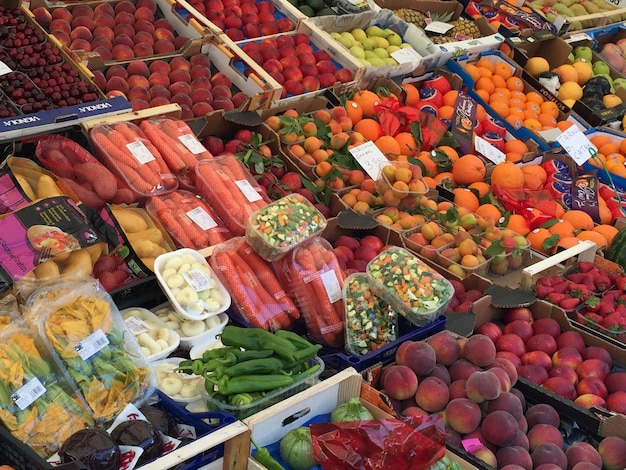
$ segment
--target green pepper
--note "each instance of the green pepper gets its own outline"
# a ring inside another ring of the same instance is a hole
[[[205,361],[201,359],[197,359],[192,361],[184,361],[180,363],[176,370],[197,375],[204,375],[215,371],[221,368],[231,366],[236,363],[236,356],[230,352],[220,358],[215,358]]]
[[[263,396],[261,393],[241,393],[230,396],[228,400],[229,404],[236,406],[245,406],[249,405]]]
[[[218,389],[218,393],[222,395],[231,395],[241,393],[267,391],[285,387],[291,385],[294,380],[291,376],[280,374],[268,374],[264,375],[243,375],[235,377],[224,376],[217,380],[207,377],[206,379],[211,382],[216,384]]]
[[[247,361],[238,363],[229,367],[224,370],[223,374],[230,377],[236,377],[242,375],[276,374],[281,372],[283,368],[283,363],[279,358],[271,358],[253,359]]]
[[[224,357],[227,353],[239,351],[237,348],[225,347],[218,348],[210,349],[204,351],[202,355],[202,360],[207,361],[213,359]]]
[[[248,361],[254,359],[258,359],[267,358],[271,357],[274,353],[271,349],[263,350],[247,350],[233,349],[233,353],[237,359],[237,363]]]
[[[288,361],[295,361],[294,353],[296,349],[293,344],[286,340],[277,336],[266,330],[259,328],[249,328],[239,327],[232,325],[227,325],[221,333],[220,338],[224,345],[229,346],[241,347],[245,350],[271,350],[277,355]]]
[[[287,340],[291,343],[298,349],[305,349],[315,345],[310,342],[305,338],[291,331],[287,330],[279,330],[274,334],[279,337]]]
[[[252,444],[256,447],[256,451],[254,457],[255,460],[269,470],[286,470],[276,459],[274,459],[271,455],[268,449],[264,447],[260,447],[255,441],[251,439]]]

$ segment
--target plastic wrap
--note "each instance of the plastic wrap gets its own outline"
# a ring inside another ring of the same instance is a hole
[[[208,160],[203,160],[196,166],[196,184],[200,192],[234,236],[240,236],[245,234],[247,224],[252,213],[264,207],[272,201],[262,190],[251,174],[234,155],[225,155]]]
[[[99,421],[108,421],[121,412],[129,402],[139,407],[155,390],[154,373],[135,338],[128,330],[120,313],[109,295],[95,282],[68,283],[36,291],[27,302],[27,313],[30,323],[37,326],[48,350],[62,368],[66,369],[89,405],[95,419]]]
[[[274,266],[282,285],[293,298],[305,322],[308,335],[316,342],[329,347],[340,348],[344,347],[344,305],[342,295],[342,291],[345,275],[334,253],[330,242],[320,237],[314,237],[293,249],[289,254],[275,262]]]
[[[136,307],[132,307],[120,311],[129,330],[136,338],[144,354],[149,361],[156,361],[164,358],[170,355],[180,344],[180,338],[177,332],[169,327],[158,317],[152,312],[144,308]]]
[[[48,458],[55,453],[62,442],[76,431],[93,425],[93,420],[89,411],[74,387],[66,378],[41,346],[34,332],[15,325],[10,325],[0,331],[0,392],[2,396],[0,403],[0,418],[4,426],[19,440],[28,445],[38,454],[44,458]]]
[[[89,133],[93,148],[99,160],[129,188],[134,192],[136,198],[142,198],[170,192],[178,187],[178,181],[172,173],[160,153],[138,126],[129,122],[119,122],[111,124],[102,124],[94,126]]]
[[[299,310],[285,292],[268,263],[249,245],[244,237],[236,237],[215,248],[209,262],[222,282],[228,289],[232,297],[234,313],[242,320],[252,326],[272,331],[280,329],[289,329],[294,321],[300,317]]]
[[[148,198],[145,207],[149,214],[164,226],[178,247],[185,248],[200,249],[221,243],[232,237],[230,232],[208,204],[191,192],[183,190],[178,190],[162,196]]]

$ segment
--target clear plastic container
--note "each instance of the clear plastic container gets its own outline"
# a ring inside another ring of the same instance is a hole
[[[523,268],[526,266],[530,256],[530,244],[527,242],[526,246],[522,247],[517,247],[510,250],[507,249],[502,253],[492,256],[489,265],[488,274],[491,276],[502,276]]]
[[[427,193],[429,188],[422,176],[421,168],[417,165],[406,162],[393,161],[388,163],[381,167],[379,176],[376,182],[376,186],[378,194],[385,199],[385,193],[389,191],[399,200],[407,196],[419,196]]]
[[[320,358],[316,357],[310,361],[310,366],[319,365],[319,369],[315,373],[296,381],[287,387],[275,390],[269,393],[261,398],[246,405],[239,406],[231,405],[216,398],[208,394],[203,383],[199,386],[201,395],[208,411],[224,411],[241,420],[284,400],[306,389],[319,382],[319,377],[324,369],[324,363]]]
[[[196,184],[201,194],[215,211],[234,237],[244,235],[251,214],[272,202],[248,170],[234,155],[230,154],[213,158],[213,159],[200,161],[196,167]]]
[[[203,377],[184,373],[175,370],[181,362],[186,359],[179,357],[170,357],[153,362],[153,367],[155,372],[157,387],[159,391],[165,394],[177,403],[184,405],[200,400],[201,396],[200,394],[199,385],[204,382]]]
[[[397,317],[395,312],[381,299],[372,292],[369,280],[365,273],[353,273],[346,278],[343,288],[343,296],[345,308],[346,327],[345,325],[346,338],[345,347],[347,352],[360,356],[376,350],[395,340],[397,327],[396,321]]]
[[[396,247],[391,247],[384,250],[368,263],[366,272],[370,280],[372,291],[386,302],[396,311],[404,316],[412,323],[418,326],[424,326],[444,312],[454,293],[454,289],[451,283],[441,275],[422,262],[413,254],[404,248]]]
[[[310,238],[320,234],[326,227],[327,221],[320,211],[303,196],[297,193],[293,193],[280,199],[253,213],[249,220],[246,231],[246,238],[248,242],[262,258],[270,262],[275,261],[283,256],[292,249]]]
[[[135,336],[144,353],[149,361],[156,361],[164,358],[170,355],[180,344],[180,337],[178,333],[169,327],[151,311],[147,309],[139,307],[130,307],[120,312],[126,323],[128,330],[132,332]]]
[[[215,316],[227,310],[231,303],[231,297],[222,283],[217,277],[203,256],[195,250],[184,248],[158,256],[155,261],[155,274],[160,285],[176,311],[181,317],[192,320],[203,320],[211,316]]]
[[[122,316],[108,293],[101,288],[97,282],[91,281],[66,283],[36,291],[27,301],[28,317],[30,322],[37,326],[48,350],[62,368],[66,369],[90,407],[94,418],[99,422],[106,422],[115,418],[130,402],[139,408],[154,393],[156,386],[154,372],[133,334],[129,332]]]
[[[480,253],[477,255],[468,255],[471,259],[467,262],[459,253],[459,249],[453,244],[449,244],[437,249],[437,260],[439,264],[454,274],[460,277],[465,277],[471,274],[483,275],[487,274],[491,259],[485,255],[483,250],[479,249]]]

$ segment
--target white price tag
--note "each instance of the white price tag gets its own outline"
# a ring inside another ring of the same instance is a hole
[[[131,315],[125,321],[127,327],[135,336],[151,330],[152,328],[143,320],[137,316]]]
[[[208,230],[218,225],[216,222],[202,207],[198,207],[185,213],[201,230]]]
[[[195,269],[187,271],[183,271],[182,275],[188,284],[197,292],[203,291],[208,289],[212,287],[212,278],[208,273]]]
[[[98,329],[93,333],[83,340],[76,344],[75,349],[79,355],[83,360],[87,360],[102,349],[109,344],[108,339],[102,330]]]
[[[372,179],[376,180],[380,173],[380,169],[389,162],[389,161],[376,145],[371,140],[354,148],[349,151],[355,159]]]
[[[4,62],[0,61],[0,76],[10,73],[12,71]]]
[[[506,160],[506,155],[501,151],[497,148],[484,139],[479,136],[475,136],[474,142],[475,150],[478,153],[482,155],[493,163],[497,164]]]
[[[391,53],[391,57],[395,59],[399,64],[408,63],[414,63],[422,61],[422,56],[414,49],[411,47],[405,47]]]
[[[135,141],[126,145],[128,149],[131,153],[136,159],[139,163],[144,164],[156,159],[142,141]]]
[[[249,202],[254,202],[262,199],[261,194],[251,185],[249,181],[245,180],[236,180],[235,183]]]
[[[566,152],[570,155],[577,165],[581,165],[598,151],[595,147],[576,125],[572,125],[561,134],[557,139]]]
[[[34,377],[23,385],[15,392],[11,395],[11,399],[13,400],[20,410],[24,410],[30,406],[35,400],[44,394],[46,390],[37,377]]]
[[[335,272],[331,268],[331,270],[321,273],[320,277],[323,283],[330,302],[330,303],[334,303],[342,298],[342,290]]]
[[[190,134],[185,134],[180,136],[179,135],[179,139],[188,150],[195,155],[199,154],[206,151],[205,147],[200,143],[194,135]]]
[[[424,31],[428,32],[432,32],[440,34],[445,34],[455,26],[445,23],[437,21],[433,21],[431,22],[425,26]]]

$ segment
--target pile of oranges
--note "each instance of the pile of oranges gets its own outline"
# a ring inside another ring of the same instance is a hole
[[[465,65],[464,69],[474,80],[474,90],[499,116],[510,124],[516,129],[523,127],[536,131],[558,128],[563,131],[573,124],[559,119],[560,114],[558,106],[554,102],[546,100],[536,90],[525,91],[526,87],[524,81],[519,77],[513,75],[513,68],[505,62],[495,63],[483,57],[474,63]]]
[[[589,159],[589,163],[601,169],[605,169],[615,175],[622,177],[626,177],[626,139],[621,139],[617,138],[613,139],[605,134],[600,134],[590,138],[590,142],[598,149],[597,155]]]

